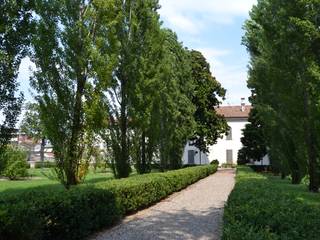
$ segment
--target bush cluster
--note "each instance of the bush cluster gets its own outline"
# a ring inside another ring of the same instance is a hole
[[[320,233],[320,209],[319,196],[307,192],[306,186],[296,186],[292,185],[287,181],[281,180],[277,177],[254,173],[249,167],[240,167],[238,170],[236,185],[228,200],[224,213],[224,219],[223,240],[280,240],[284,239],[305,240],[314,240],[319,239]]]
[[[117,222],[124,215],[128,213],[133,212],[157,202],[172,193],[178,191],[199,180],[213,173],[217,170],[217,166],[213,165],[208,165],[160,173],[155,173],[136,176],[127,179],[113,180],[89,186],[80,185],[69,190],[34,190],[28,191],[15,195],[6,195],[0,196],[0,239],[5,239],[9,240],[14,239],[32,240],[49,239],[83,239],[92,233],[104,227],[108,227]]]
[[[35,168],[55,168],[56,166],[56,162],[50,161],[46,161],[42,162],[36,162],[35,164]]]
[[[216,159],[214,159],[214,160],[210,162],[210,164],[217,165],[219,165],[220,164],[218,160]]]
[[[96,184],[97,189],[98,188],[109,190],[115,194],[121,207],[122,213],[130,213],[150,205],[162,199],[172,193],[178,191],[199,180],[217,171],[217,165],[207,165],[205,166],[191,167],[173,171],[169,171],[164,173],[154,173],[142,175],[138,175],[134,177],[109,181],[105,183],[100,183]]]
[[[18,147],[9,145],[5,149],[0,155],[0,160],[1,164],[0,175],[7,177],[11,180],[15,180],[19,178],[26,177],[28,176],[28,171],[27,173],[28,165],[26,161],[27,157],[27,153]]]

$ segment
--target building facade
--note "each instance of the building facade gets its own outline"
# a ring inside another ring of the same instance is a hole
[[[183,164],[208,164],[214,160],[218,160],[220,164],[236,164],[237,162],[238,151],[242,148],[241,138],[243,135],[242,131],[248,123],[249,114],[252,108],[251,106],[243,104],[239,106],[222,106],[216,109],[217,113],[225,118],[230,129],[228,133],[218,140],[216,144],[209,147],[209,153],[200,153],[199,149],[194,146],[188,142],[185,147],[183,157]],[[263,164],[267,164],[268,159],[264,159]]]
[[[220,164],[226,163],[227,164],[236,164],[237,162],[238,151],[242,148],[241,138],[243,134],[242,130],[244,129],[246,124],[248,124],[248,119],[250,111],[252,107],[250,106],[242,105],[240,106],[224,106],[216,109],[217,113],[224,116],[230,129],[228,133],[220,139],[218,139],[217,144],[209,147],[209,154],[208,154],[210,161],[214,160],[218,160]]]

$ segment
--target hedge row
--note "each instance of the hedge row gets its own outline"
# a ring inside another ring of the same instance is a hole
[[[237,175],[237,182],[233,191],[229,197],[224,213],[224,219],[223,240],[314,240],[318,240],[320,235],[320,196],[308,192],[306,186],[300,185],[293,185],[288,182],[277,177],[255,173],[250,168],[244,167],[239,167]]]
[[[217,165],[209,165],[189,168],[163,173],[156,173],[137,176],[126,179],[108,181],[90,186],[78,186],[68,191],[64,190],[51,192],[49,188],[45,190],[30,191],[14,196],[11,195],[0,197],[0,239],[12,240],[47,239],[83,239],[92,233],[102,228],[112,226],[126,214],[148,206],[157,202],[172,193],[182,189],[202,178],[214,173],[217,169]]]

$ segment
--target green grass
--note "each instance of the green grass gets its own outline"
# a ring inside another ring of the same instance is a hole
[[[53,178],[52,169],[48,168],[28,169],[28,171],[30,178],[23,180],[11,181],[7,180],[3,181],[0,181],[0,196],[4,194],[13,194],[27,190],[31,190],[37,188],[47,188],[51,190],[56,189],[62,189],[64,188],[57,180]],[[113,175],[110,169],[106,169],[108,170],[104,172],[100,171],[95,172],[91,169],[82,184],[92,184],[100,182],[104,182],[104,181],[113,179]]]
[[[277,239],[291,240],[309,239],[307,240],[319,239],[320,233],[320,194],[309,193],[305,184],[293,185],[287,180],[282,180],[278,177],[270,175],[265,175],[254,173],[251,169],[244,167],[239,167],[237,171],[236,185],[228,200],[225,210],[224,219],[223,240],[231,240],[235,239],[240,240],[270,240]]]

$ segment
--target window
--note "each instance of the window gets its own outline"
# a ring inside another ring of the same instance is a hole
[[[227,132],[226,136],[226,140],[232,140],[232,129],[231,126]]]
[[[233,164],[233,150],[232,149],[228,149],[227,151],[226,149],[226,160],[227,164]]]

